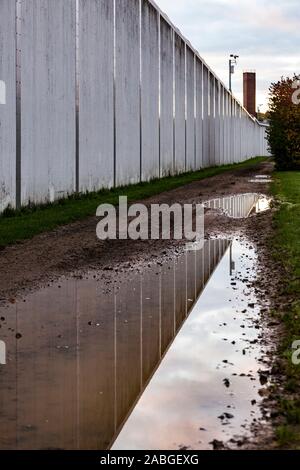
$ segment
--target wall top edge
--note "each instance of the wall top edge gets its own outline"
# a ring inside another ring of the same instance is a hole
[[[215,73],[196,49],[192,45],[188,39],[183,35],[179,28],[176,27],[165,12],[164,13],[154,0],[141,0],[146,1],[154,7],[160,15],[172,28],[176,33],[186,44],[198,58],[208,70],[220,84],[224,89],[241,108],[248,116],[253,122],[257,121],[247,110],[241,103],[233,94],[219,77]]]
[[[255,118],[256,121],[259,126],[267,128],[270,127],[268,123],[266,123],[259,121]]]

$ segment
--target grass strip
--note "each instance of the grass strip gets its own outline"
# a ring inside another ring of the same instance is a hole
[[[19,210],[7,209],[0,217],[0,247],[4,247],[26,239],[29,239],[38,234],[52,230],[60,226],[84,219],[95,214],[97,208],[100,204],[107,203],[115,205],[118,204],[118,197],[125,194],[130,202],[143,199],[185,185],[194,181],[205,179],[222,173],[228,171],[251,167],[257,165],[266,159],[263,157],[257,157],[241,163],[208,168],[195,172],[186,173],[176,176],[171,176],[143,183],[90,193],[84,194],[76,194],[50,204],[38,205],[30,205]]]
[[[274,216],[274,235],[270,241],[271,248],[276,261],[280,262],[284,269],[284,274],[281,280],[281,294],[288,297],[288,303],[283,311],[274,313],[280,317],[284,324],[284,335],[279,346],[280,369],[286,378],[284,385],[285,391],[283,397],[279,397],[279,405],[284,422],[276,431],[277,439],[280,446],[288,448],[300,449],[300,365],[293,364],[292,357],[294,351],[292,347],[293,342],[300,339],[300,171],[292,172],[275,172],[274,177],[274,182],[272,186],[272,192],[280,204],[279,209]]]

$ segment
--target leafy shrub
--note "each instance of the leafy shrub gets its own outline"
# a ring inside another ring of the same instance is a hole
[[[267,130],[270,150],[276,162],[276,166],[278,170],[300,170],[300,80],[296,75],[292,78],[282,78],[279,82],[271,84],[270,91],[269,109],[268,116],[271,125]]]

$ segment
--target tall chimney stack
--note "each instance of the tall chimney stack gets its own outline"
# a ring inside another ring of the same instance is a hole
[[[244,106],[250,114],[254,116],[255,117],[257,116],[256,111],[256,73],[254,72],[244,72],[243,75],[243,96]]]

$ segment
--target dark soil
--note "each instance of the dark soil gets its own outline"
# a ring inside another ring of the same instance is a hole
[[[173,250],[183,245],[183,241],[130,241],[99,241],[96,236],[96,227],[98,220],[95,216],[83,221],[64,226],[51,232],[36,236],[32,239],[6,248],[0,252],[0,301],[6,301],[15,297],[24,295],[28,291],[42,285],[64,274],[94,268],[108,270],[122,267],[127,268],[137,264],[147,263],[163,256],[165,251]],[[174,190],[168,191],[143,201],[146,205],[153,203],[199,203],[211,198],[250,192],[267,192],[267,185],[259,183],[250,183],[249,179],[258,174],[270,174],[273,168],[272,163],[266,162],[250,168],[232,171],[178,188]],[[233,220],[209,211],[205,217],[205,224],[206,234],[219,231],[224,232],[241,229],[246,235],[248,230],[255,238],[258,244],[262,242],[260,238],[270,224],[271,217],[270,213],[247,220]]]

